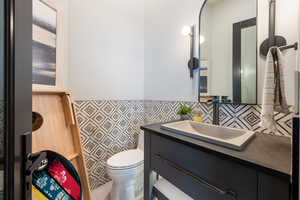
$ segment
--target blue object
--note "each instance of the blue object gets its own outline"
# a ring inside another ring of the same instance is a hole
[[[213,98],[212,103],[219,103],[220,102],[219,99],[214,99]]]
[[[33,184],[43,193],[50,199],[55,200],[72,200],[72,199],[63,189],[47,172],[43,171],[37,171],[33,173]]]

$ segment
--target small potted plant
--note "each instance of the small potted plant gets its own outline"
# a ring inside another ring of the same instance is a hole
[[[186,120],[190,119],[190,115],[192,110],[191,107],[185,104],[180,104],[180,107],[178,112],[177,113],[179,116],[180,114],[180,119],[182,120]]]

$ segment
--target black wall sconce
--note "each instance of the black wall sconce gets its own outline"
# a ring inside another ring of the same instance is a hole
[[[195,57],[194,58],[195,41],[195,25],[191,25],[193,26],[184,26],[182,30],[182,34],[185,36],[189,36],[190,38],[190,58],[188,62],[188,67],[190,71],[190,78],[193,78],[193,71],[199,67],[199,59]],[[200,43],[204,42],[204,38],[202,37],[200,37]]]

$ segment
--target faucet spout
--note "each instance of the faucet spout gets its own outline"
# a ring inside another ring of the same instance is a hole
[[[220,104],[217,102],[213,102],[213,124],[216,125],[220,125],[219,116],[219,112]]]

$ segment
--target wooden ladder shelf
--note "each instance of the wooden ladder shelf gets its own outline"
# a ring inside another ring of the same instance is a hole
[[[71,161],[79,173],[84,191],[84,200],[90,200],[90,189],[84,156],[80,138],[80,132],[78,123],[75,114],[74,104],[71,99],[70,94],[64,91],[33,91],[33,112],[37,112],[42,115],[44,122],[41,128],[34,132],[32,138],[32,151],[33,153],[45,150],[49,150],[54,151],[62,155]]]

